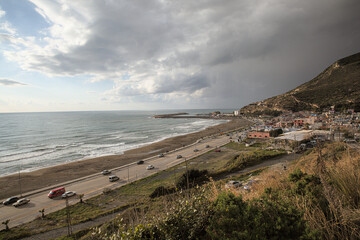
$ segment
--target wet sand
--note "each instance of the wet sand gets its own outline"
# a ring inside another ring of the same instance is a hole
[[[235,119],[226,123],[210,127],[202,131],[189,134],[166,139],[165,140],[135,149],[130,150],[121,155],[117,155],[107,156],[73,162],[52,167],[46,168],[31,172],[27,172],[21,173],[21,187],[23,193],[50,186],[89,175],[100,172],[105,169],[110,169],[114,168],[159,154],[160,153],[173,150],[196,142],[198,139],[222,132],[233,130],[249,125],[251,123],[244,119]],[[20,191],[19,178],[18,174],[0,177],[0,200],[11,196],[19,195]]]

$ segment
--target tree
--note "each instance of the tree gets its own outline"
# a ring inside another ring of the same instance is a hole
[[[10,230],[10,229],[8,225],[10,221],[9,219],[7,220],[2,222],[2,224],[4,224],[6,229],[4,230],[8,231]]]
[[[270,131],[270,137],[276,137],[283,133],[283,131],[280,127],[279,129],[275,129]]]

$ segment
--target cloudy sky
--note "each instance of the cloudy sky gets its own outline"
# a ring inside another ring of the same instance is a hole
[[[0,112],[102,110],[127,110],[205,108],[239,108],[251,102],[261,100],[287,91],[313,78],[336,60],[360,51],[360,0],[198,0],[123,0],[0,0]]]

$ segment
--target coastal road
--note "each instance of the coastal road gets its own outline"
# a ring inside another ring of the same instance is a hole
[[[156,156],[145,160],[145,164],[139,165],[135,164],[137,163],[129,164],[112,171],[111,175],[117,175],[121,180],[114,182],[109,182],[108,175],[106,176],[99,174],[67,184],[61,185],[68,191],[74,191],[78,194],[84,194],[84,199],[86,199],[102,193],[105,188],[113,189],[134,181],[151,175],[171,167],[200,155],[213,149],[219,146],[222,146],[230,141],[229,136],[223,135],[220,136],[207,138],[196,143],[171,152],[160,158]],[[0,205],[0,222],[10,219],[9,227],[13,227],[30,221],[40,216],[39,210],[44,209],[46,214],[59,210],[65,207],[65,201],[60,197],[53,199],[49,199],[47,196],[49,189],[48,189],[31,194],[23,194],[30,199],[30,203],[16,208],[12,206],[8,206]],[[76,196],[69,198],[69,203],[74,204],[78,202],[78,198]],[[151,170],[146,170],[146,166],[150,164],[155,166],[155,168]],[[176,155],[182,155],[183,158],[177,159]],[[194,149],[198,149],[198,152],[194,152]],[[206,148],[206,144],[211,147]],[[4,228],[4,224],[0,227]]]

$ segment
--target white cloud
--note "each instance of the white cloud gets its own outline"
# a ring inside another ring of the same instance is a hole
[[[1,6],[0,8],[0,17],[1,19],[4,15],[5,17],[6,12],[1,9]]]
[[[114,82],[114,88],[106,93],[106,99],[136,101],[176,101],[186,99],[190,101],[202,101],[209,106],[216,104],[224,105],[232,101],[248,101],[281,92],[307,80],[304,76],[312,75],[323,67],[319,62],[332,61],[360,49],[360,31],[358,27],[360,2],[354,0],[334,1],[320,0],[315,3],[300,0],[292,1],[275,0],[245,1],[229,0],[225,2],[208,0],[209,1],[102,1],[92,0],[84,1],[62,0],[30,0],[36,6],[35,10],[51,25],[48,29],[43,30],[44,36],[30,39],[19,37],[10,25],[3,26],[7,34],[0,37],[10,42],[14,49],[4,51],[4,55],[10,60],[19,63],[23,69],[41,72],[48,75],[64,76],[87,75],[91,76],[90,82],[109,80]],[[309,63],[308,58],[314,59],[313,64]],[[296,76],[289,82],[288,76]]]
[[[21,86],[28,85],[14,80],[2,78],[0,78],[0,85],[7,86]]]

